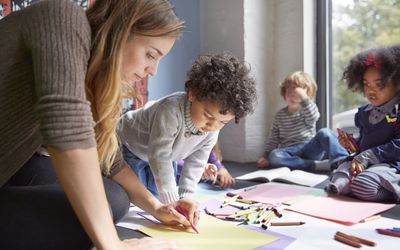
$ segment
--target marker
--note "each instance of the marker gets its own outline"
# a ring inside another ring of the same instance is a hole
[[[251,208],[253,209],[249,209],[236,212],[230,216],[236,216],[234,217],[245,215],[256,212],[260,210],[260,208]]]
[[[228,192],[226,195],[226,196],[231,197],[235,196],[237,194],[231,193],[233,192]],[[239,195],[238,199],[243,199],[243,197]]]
[[[232,197],[231,197],[228,199],[224,200],[223,204],[220,206],[221,208],[224,207],[230,203],[236,200],[239,196],[240,195],[236,195]]]
[[[181,214],[187,218],[188,218],[188,214],[186,210],[179,206],[176,206],[175,209]],[[198,234],[199,234],[199,232],[193,223],[190,223],[193,230]]]
[[[246,192],[257,188],[257,186],[251,186],[253,187],[245,188],[244,191]]]
[[[239,198],[235,201],[247,204],[253,204],[258,203],[258,202],[250,200]]]
[[[271,222],[271,226],[289,226],[302,225],[306,223],[304,222]]]
[[[400,232],[398,232],[388,229],[376,229],[376,230],[378,233],[391,236],[400,237]]]

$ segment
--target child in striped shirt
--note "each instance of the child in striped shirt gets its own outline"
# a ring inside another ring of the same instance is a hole
[[[325,188],[327,192],[354,196],[362,200],[384,202],[400,202],[400,75],[400,45],[389,47],[382,47],[361,52],[352,58],[344,72],[343,77],[350,89],[361,92],[367,97],[369,103],[360,107],[355,116],[355,123],[361,133],[358,141],[359,151],[342,163],[332,175],[329,183]]]
[[[256,162],[259,168],[273,167],[272,168],[287,166],[291,169],[298,169],[314,171],[325,171],[330,170],[331,166],[347,157],[348,153],[339,143],[337,138],[330,129],[326,128],[321,129],[316,134],[316,123],[320,116],[317,105],[311,100],[315,97],[317,86],[314,79],[308,74],[302,71],[298,71],[288,75],[280,85],[281,96],[286,100],[287,106],[279,110],[275,115],[264,155]],[[326,155],[329,157],[329,161],[322,161]]]

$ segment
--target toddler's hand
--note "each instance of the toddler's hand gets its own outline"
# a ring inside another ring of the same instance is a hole
[[[354,173],[355,172],[357,174],[361,173],[364,169],[364,167],[361,163],[354,159],[353,159],[350,165],[350,169],[349,167],[350,173]]]
[[[212,181],[216,180],[217,176],[217,174],[218,168],[213,164],[208,163],[205,167],[202,177],[203,180],[211,179]]]
[[[308,98],[307,91],[307,89],[306,88],[296,87],[294,90],[294,92],[302,99],[300,100],[304,100]]]
[[[218,176],[217,177],[219,181],[219,186],[224,189],[232,186],[235,185],[235,181],[227,170],[226,168],[220,168],[218,172]]]
[[[266,158],[262,157],[258,159],[257,163],[257,167],[261,168],[265,168],[269,166],[269,162]]]

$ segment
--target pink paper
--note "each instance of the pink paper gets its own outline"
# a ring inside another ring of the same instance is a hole
[[[296,185],[292,185],[279,183],[274,183],[270,182],[272,183],[267,183],[249,187],[239,190],[234,193],[241,195],[245,199],[253,200],[259,202],[272,204],[281,203],[285,202],[294,198],[300,195],[302,195],[307,193],[312,189],[308,187],[304,187]]]
[[[301,202],[296,203],[285,209],[316,217],[317,218],[324,219],[347,225],[351,225],[359,222],[364,219],[373,215],[387,210],[395,206],[395,204],[387,204],[372,202],[368,202],[359,200],[344,196],[330,196],[326,197],[317,197]]]

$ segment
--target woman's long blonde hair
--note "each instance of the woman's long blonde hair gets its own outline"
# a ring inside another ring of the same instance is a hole
[[[176,17],[172,6],[168,0],[96,0],[93,6],[90,7],[87,12],[88,19],[91,26],[92,36],[91,57],[89,61],[86,78],[86,91],[87,97],[90,102],[94,120],[96,122],[95,131],[100,164],[104,173],[108,174],[118,153],[119,145],[116,133],[116,127],[120,115],[122,103],[122,98],[125,94],[124,84],[122,78],[121,65],[124,45],[131,36],[136,34],[155,37],[170,36],[178,38],[181,34],[184,27],[184,22]]]

